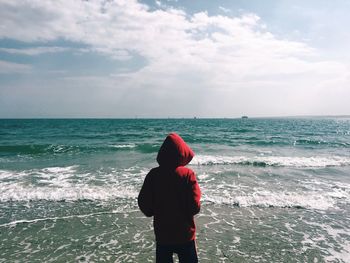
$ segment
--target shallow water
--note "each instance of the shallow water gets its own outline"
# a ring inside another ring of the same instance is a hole
[[[200,262],[350,262],[350,120],[337,118],[329,119],[306,119],[253,119],[139,120],[0,120],[0,262],[41,260],[45,262],[69,261],[88,262],[154,262],[154,239],[151,219],[144,217],[138,209],[136,198],[145,176],[151,167],[156,166],[155,158],[159,147],[168,132],[177,131],[197,153],[190,166],[196,173],[203,194],[201,211],[197,218],[197,238]]]

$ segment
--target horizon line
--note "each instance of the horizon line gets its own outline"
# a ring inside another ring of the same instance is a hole
[[[75,117],[52,117],[48,116],[46,117],[0,117],[0,120],[38,120],[43,119],[41,120],[55,119],[59,120],[70,119],[74,120],[75,119],[117,119],[123,120],[148,119],[157,119],[161,120],[170,119],[223,119],[242,119],[242,117],[248,117],[248,119],[253,119],[276,118],[350,118],[350,114],[338,114],[336,115],[294,115],[260,116],[253,116],[245,115],[234,117],[203,117],[199,116],[187,117],[144,117],[137,116],[133,117]]]

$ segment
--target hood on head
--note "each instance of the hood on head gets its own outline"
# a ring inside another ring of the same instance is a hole
[[[188,164],[192,159],[194,157],[194,153],[191,149],[178,134],[174,133],[170,133],[166,138],[161,147],[158,153],[157,160],[160,166],[176,167],[180,166],[184,166]]]

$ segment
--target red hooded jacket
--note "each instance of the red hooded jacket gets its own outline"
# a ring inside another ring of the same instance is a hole
[[[200,200],[201,192],[194,173],[191,169],[184,167],[192,160],[194,153],[178,134],[172,133],[167,136],[158,153],[157,160],[159,167],[153,169],[147,174],[143,185],[138,197],[138,203],[139,207],[144,214],[149,217],[154,216],[153,224],[157,243],[162,244],[181,244],[195,239],[195,225],[193,216],[200,211]]]

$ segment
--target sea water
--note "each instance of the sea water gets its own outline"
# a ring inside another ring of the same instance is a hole
[[[0,262],[153,262],[155,251],[154,237],[151,218],[146,218],[138,209],[137,196],[147,172],[157,165],[155,159],[160,145],[168,133],[174,131],[180,134],[197,154],[188,166],[195,171],[202,191],[202,209],[196,217],[197,227],[197,243],[200,262],[350,262],[350,118],[272,118],[268,119],[70,119],[0,120]]]

